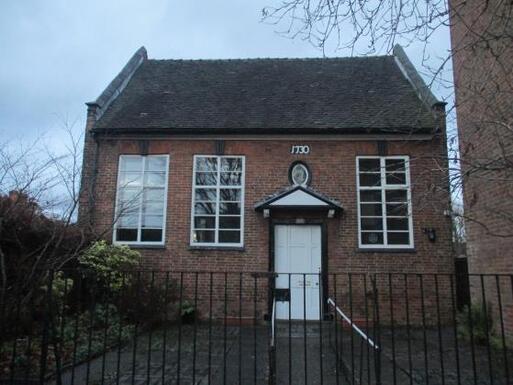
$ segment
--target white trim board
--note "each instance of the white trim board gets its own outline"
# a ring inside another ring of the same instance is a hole
[[[269,204],[269,206],[307,206],[328,207],[328,203],[327,203],[316,197],[301,190],[297,190]]]

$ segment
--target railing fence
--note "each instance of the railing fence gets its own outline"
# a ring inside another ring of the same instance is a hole
[[[327,274],[246,272],[112,271],[75,270],[45,271],[29,290],[9,287],[2,293],[0,307],[0,382],[4,384],[54,384],[58,385],[109,384],[347,384],[512,384],[513,312],[513,275],[485,275],[390,273],[343,273]],[[467,280],[470,306],[462,306],[457,291],[462,279]]]

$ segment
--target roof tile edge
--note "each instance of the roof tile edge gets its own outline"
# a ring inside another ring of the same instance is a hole
[[[96,120],[98,120],[108,108],[113,101],[118,97],[127,85],[134,74],[143,62],[149,59],[148,58],[146,48],[142,45],[134,54],[120,72],[109,84],[95,101],[86,103],[86,106],[95,108],[95,112]]]
[[[395,61],[400,70],[413,87],[421,100],[431,109],[435,106],[442,103],[442,102],[438,100],[424,81],[412,63],[409,59],[401,45],[395,44],[393,51]]]

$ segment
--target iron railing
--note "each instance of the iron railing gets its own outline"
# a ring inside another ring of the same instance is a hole
[[[327,274],[248,272],[103,271],[73,270],[45,271],[29,290],[10,286],[2,292],[0,307],[0,383],[7,384],[103,385],[146,384],[289,384],[459,384],[511,384],[513,356],[513,275],[464,275],[401,273],[343,273]],[[465,302],[456,293],[464,278],[471,297]]]

